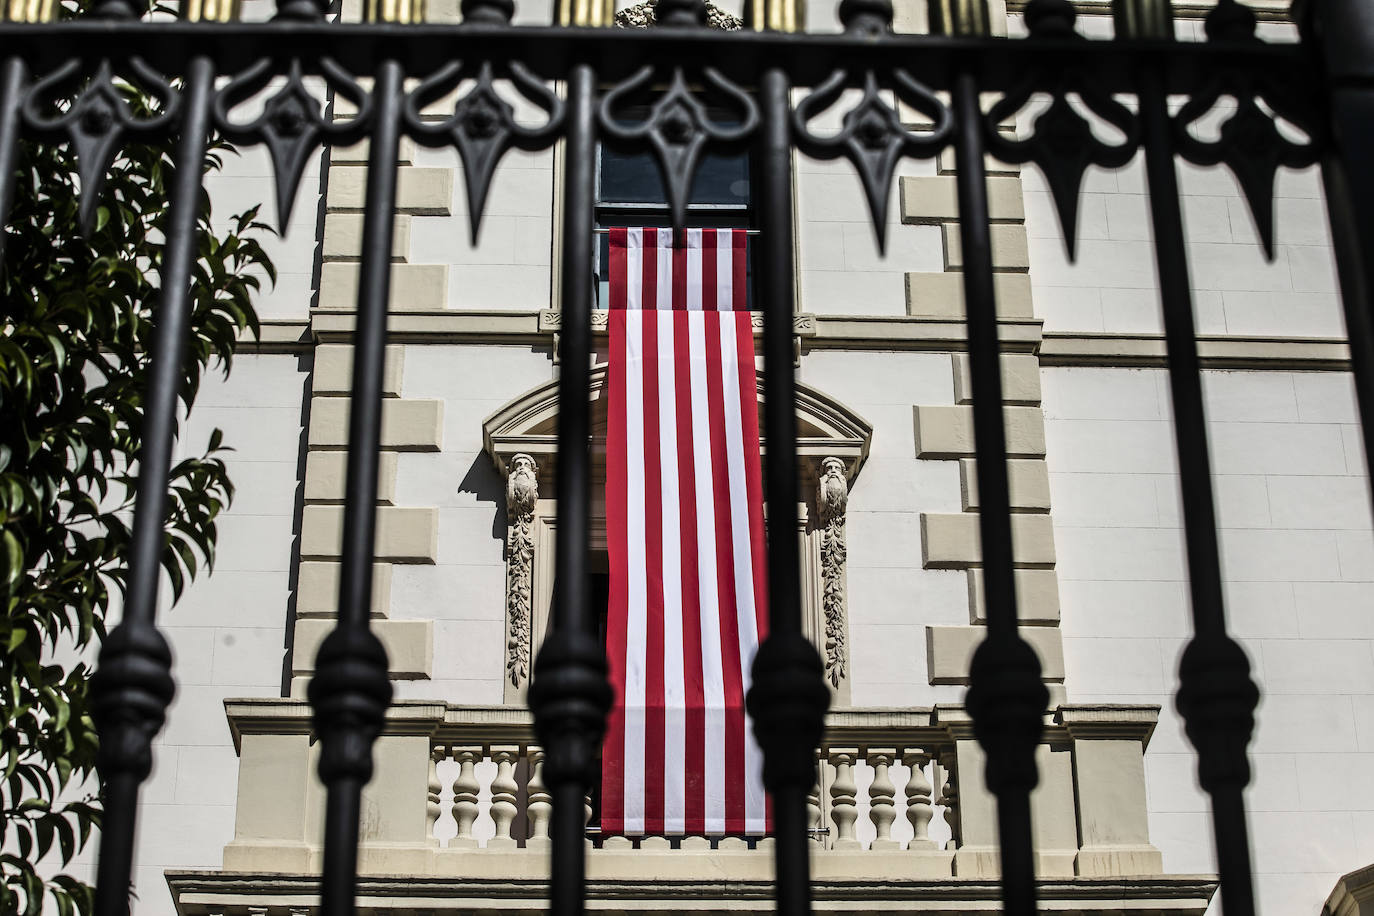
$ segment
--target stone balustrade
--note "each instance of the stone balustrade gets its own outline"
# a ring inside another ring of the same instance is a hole
[[[407,701],[394,706],[374,752],[376,774],[364,793],[359,871],[370,874],[495,876],[512,871],[534,873],[546,867],[551,800],[541,780],[543,758],[527,711],[514,707],[474,707]],[[983,756],[962,707],[942,706],[914,710],[848,709],[831,712],[818,758],[818,781],[808,800],[817,875],[878,877],[896,868],[903,874],[937,878],[987,879],[997,877],[995,802],[982,783]],[[1148,842],[1142,753],[1157,718],[1157,706],[1062,706],[1048,717],[1039,757],[1040,783],[1032,798],[1038,867],[1044,877],[1120,877],[1161,873],[1160,855]],[[236,834],[225,850],[225,870],[309,873],[318,869],[322,792],[314,773],[316,758],[307,705],[289,698],[227,701],[226,705],[241,763]],[[634,870],[645,854],[668,856],[690,872],[694,855],[755,870],[770,867],[771,857],[758,855],[772,840],[740,837],[602,837],[596,829],[593,802],[588,798],[590,869]]]

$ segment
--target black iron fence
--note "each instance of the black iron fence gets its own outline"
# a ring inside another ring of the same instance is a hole
[[[174,143],[176,164],[147,397],[125,620],[105,640],[94,685],[106,810],[99,855],[97,913],[110,916],[126,910],[137,797],[174,687],[169,650],[154,621],[166,493],[186,332],[202,160],[211,134],[267,147],[274,162],[282,224],[306,161],[323,145],[370,141],[350,428],[338,625],[321,646],[309,694],[322,747],[320,775],[328,790],[321,911],[352,913],[360,795],[391,694],[384,649],[369,628],[381,398],[398,147],[403,136],[462,154],[474,230],[491,176],[505,151],[564,145],[562,299],[556,609],[530,693],[553,800],[551,909],[579,914],[584,899],[583,795],[593,783],[609,693],[588,590],[589,386],[596,143],[651,150],[663,168],[671,212],[681,222],[695,167],[705,149],[749,149],[759,167],[755,268],[764,327],[768,511],[774,520],[792,516],[799,501],[794,421],[792,151],[848,160],[858,169],[879,237],[897,160],[955,150],[974,414],[988,631],[973,660],[967,704],[987,755],[986,783],[997,799],[1006,913],[1036,910],[1029,794],[1038,780],[1034,756],[1047,699],[1036,656],[1018,632],[984,156],[1035,164],[1045,173],[1072,253],[1080,180],[1088,166],[1121,166],[1144,148],[1169,359],[1195,630],[1182,659],[1178,700],[1212,806],[1227,916],[1254,912],[1243,794],[1250,775],[1246,752],[1258,696],[1244,653],[1226,632],[1204,411],[1175,160],[1230,167],[1250,204],[1267,251],[1273,244],[1272,184],[1278,166],[1322,165],[1367,448],[1374,433],[1374,5],[1364,0],[1297,0],[1301,43],[1267,45],[1256,38],[1256,16],[1233,0],[1220,0],[1206,18],[1206,42],[1176,42],[1169,0],[1112,0],[1116,39],[1080,38],[1070,0],[1028,0],[1025,39],[994,38],[982,0],[928,0],[933,35],[893,35],[891,0],[839,0],[843,34],[801,34],[794,0],[753,0],[744,31],[708,30],[705,0],[658,0],[654,29],[613,30],[605,0],[564,0],[558,26],[512,27],[513,0],[462,0],[462,25],[413,24],[409,5],[371,3],[368,24],[336,24],[322,0],[281,0],[271,22],[235,23],[231,3],[183,0],[181,22],[143,23],[132,0],[99,0],[90,16],[54,23],[52,2],[6,0],[0,30],[0,209],[9,212],[19,137],[71,144],[80,158],[82,218],[92,218],[104,171],[122,142]],[[756,658],[750,702],[774,803],[778,910],[809,912],[806,804],[827,698],[819,657],[801,633],[797,540],[787,535],[770,541],[771,632]],[[1034,99],[1048,102],[1018,138],[997,126]],[[1225,96],[1237,103],[1210,140],[1192,129]],[[508,93],[519,94],[546,114],[538,128],[517,123]],[[356,104],[357,115],[335,120],[322,105],[321,85]],[[155,99],[151,114],[134,114],[116,87],[127,82]],[[838,104],[845,108],[839,133],[811,130],[813,116]],[[421,116],[425,106],[463,88],[444,121]],[[251,122],[235,119],[235,109],[256,95],[268,100]],[[1116,142],[1100,140],[1080,108],[1115,128]],[[929,119],[910,130],[894,99]],[[1278,116],[1307,134],[1299,143],[1277,129]]]

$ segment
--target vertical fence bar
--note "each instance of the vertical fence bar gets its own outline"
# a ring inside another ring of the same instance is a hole
[[[165,721],[165,712],[174,694],[170,649],[155,625],[170,471],[177,421],[176,414],[191,314],[190,290],[197,245],[197,221],[215,70],[209,57],[200,56],[189,62],[183,100],[185,111],[177,146],[165,245],[159,267],[161,287],[146,385],[133,525],[129,556],[129,578],[122,622],[105,638],[92,682],[92,711],[100,738],[98,765],[104,792],[104,814],[101,829],[95,905],[96,916],[125,916],[128,912],[139,788],[152,768],[151,742]]]
[[[1374,276],[1374,177],[1368,166],[1374,159],[1374,9],[1364,0],[1312,0],[1295,5],[1305,41],[1321,55],[1327,86],[1330,123],[1329,150],[1321,166],[1340,284],[1367,463],[1374,454]]]
[[[756,654],[747,704],[764,758],[764,783],[772,796],[775,843],[777,912],[786,916],[810,914],[809,858],[807,796],[816,780],[815,758],[829,701],[821,659],[801,630],[799,545],[795,533],[800,492],[797,465],[793,321],[794,299],[791,148],[789,82],[783,69],[770,66],[762,76],[759,100],[762,110],[759,255],[756,261],[764,318],[763,330],[766,459],[765,482],[768,529],[768,576],[769,632]]]
[[[0,64],[0,266],[4,263],[8,234],[4,231],[13,202],[18,145],[20,130],[20,109],[24,88],[27,81],[27,68],[22,58],[10,57]]]
[[[361,791],[372,775],[372,745],[383,727],[392,692],[385,649],[369,626],[376,524],[377,488],[390,273],[403,86],[403,65],[390,57],[379,64],[373,88],[375,115],[370,143],[352,376],[338,618],[336,626],[320,645],[308,693],[321,746],[319,776],[327,788],[320,912],[326,916],[351,916],[354,910]]]
[[[593,261],[596,73],[589,64],[575,64],[569,77],[563,206],[562,307],[557,483],[560,506],[556,542],[554,614],[551,629],[538,657],[529,696],[539,742],[545,748],[544,783],[552,796],[550,912],[558,916],[580,916],[585,898],[585,796],[599,777],[599,753],[611,697],[607,682],[604,645],[596,638],[597,618],[592,608],[588,563],[590,484],[590,419],[591,305],[594,288]]]
[[[1251,734],[1258,691],[1249,676],[1249,663],[1242,648],[1226,633],[1223,594],[1202,385],[1191,298],[1191,292],[1169,114],[1161,68],[1147,67],[1141,75],[1140,107],[1145,145],[1145,160],[1166,339],[1195,634],[1182,655],[1177,703],[1190,739],[1199,753],[1199,782],[1211,797],[1221,891],[1227,916],[1248,916],[1255,911],[1243,793],[1250,777],[1246,748]]]
[[[984,155],[983,120],[976,77],[965,71],[956,78],[954,101],[957,122],[956,163],[976,452],[976,468],[980,499],[980,531],[988,633],[972,659],[966,704],[979,740],[986,752],[985,781],[998,802],[998,823],[1005,914],[1028,916],[1036,911],[1036,894],[1029,794],[1039,780],[1035,752],[1040,740],[1048,697],[1037,656],[1018,632],[1002,386]]]

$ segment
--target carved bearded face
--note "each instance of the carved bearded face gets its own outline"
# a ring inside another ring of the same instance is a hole
[[[822,462],[822,475],[819,482],[819,500],[825,513],[831,515],[843,512],[847,501],[847,482],[844,463],[839,458],[829,457]]]
[[[521,454],[512,457],[508,481],[508,507],[511,511],[522,513],[531,511],[537,499],[537,480],[535,463],[530,456]]]

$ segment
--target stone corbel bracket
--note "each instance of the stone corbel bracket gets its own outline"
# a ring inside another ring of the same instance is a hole
[[[533,530],[538,496],[538,474],[535,459],[526,453],[517,453],[509,460],[506,492],[508,517],[506,614],[507,620],[506,648],[506,675],[512,686],[518,688],[527,683],[530,674],[531,640],[533,613],[532,592],[535,543]]]
[[[826,675],[832,686],[838,688],[847,675],[847,633],[845,608],[846,566],[847,553],[845,527],[848,492],[847,463],[839,457],[832,456],[822,459],[816,498],[821,534],[821,598],[825,635],[824,646]]]

